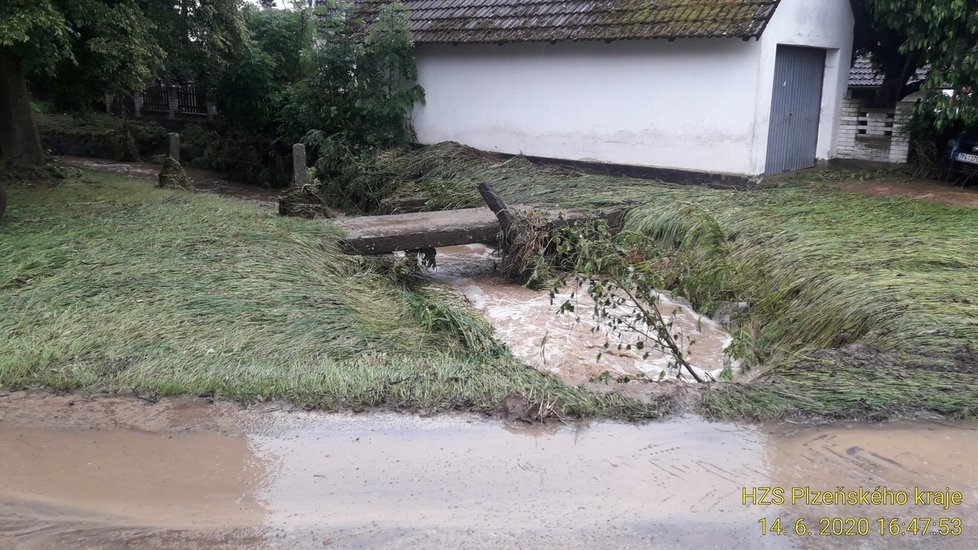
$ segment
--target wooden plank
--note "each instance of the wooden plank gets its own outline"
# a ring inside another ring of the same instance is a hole
[[[333,220],[347,235],[341,242],[350,253],[367,255],[477,243],[496,244],[500,230],[499,221],[489,208],[478,208],[388,215],[341,218]],[[563,213],[565,223],[575,224],[601,218],[616,226],[619,222],[623,211],[617,209],[593,214],[572,211]],[[512,206],[513,211],[528,210],[526,206]],[[555,211],[545,211],[554,219],[559,214]]]

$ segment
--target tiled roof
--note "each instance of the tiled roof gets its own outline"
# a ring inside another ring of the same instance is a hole
[[[856,58],[850,70],[849,77],[849,87],[877,87],[882,85],[883,81],[883,75],[877,75],[873,68],[872,63],[868,57],[862,56]],[[909,79],[909,82],[915,82],[925,80],[928,74],[927,69],[918,69],[915,75]]]
[[[410,15],[411,26],[416,43],[486,43],[587,40],[654,39],[722,37],[758,38],[774,12],[779,0],[402,0]],[[390,0],[357,0],[365,16],[370,17]]]

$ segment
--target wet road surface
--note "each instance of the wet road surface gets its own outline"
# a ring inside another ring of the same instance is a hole
[[[644,425],[608,422],[562,425],[511,425],[470,415],[422,417],[391,414],[348,415],[295,412],[273,404],[247,409],[195,399],[171,399],[152,404],[130,398],[79,398],[15,393],[0,400],[0,548],[231,547],[237,548],[416,547],[723,548],[974,548],[978,541],[978,427],[970,424],[804,425],[752,426],[708,422],[692,417]],[[838,486],[869,491],[884,485],[890,490],[954,490],[962,493],[963,504],[954,506],[901,506],[743,505],[744,488],[775,487],[834,491]],[[872,531],[868,536],[762,535],[759,521],[781,518],[789,532],[799,519],[816,532],[821,518],[866,518]],[[879,536],[878,518],[959,518],[962,535]]]

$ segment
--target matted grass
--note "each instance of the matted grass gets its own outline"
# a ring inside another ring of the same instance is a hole
[[[722,384],[704,392],[703,412],[716,417],[777,418],[814,415],[835,418],[880,418],[927,410],[955,417],[978,416],[978,209],[959,208],[908,199],[871,197],[843,192],[826,183],[839,174],[800,173],[779,188],[739,191],[674,186],[635,179],[580,174],[572,170],[539,166],[520,158],[501,160],[481,157],[455,144],[441,144],[416,151],[389,154],[390,168],[402,186],[398,197],[428,197],[428,208],[479,205],[473,183],[489,180],[509,203],[587,207],[628,204],[635,207],[626,218],[626,229],[654,236],[668,260],[662,280],[708,314],[727,302],[747,301],[751,308],[738,319],[737,355],[762,376],[751,384]],[[721,246],[705,234],[718,226],[723,235]]]
[[[668,411],[668,404],[645,405],[613,395],[597,395],[565,386],[553,377],[520,364],[495,342],[485,321],[432,290],[410,288],[361,259],[340,253],[337,232],[329,222],[282,218],[254,204],[211,195],[153,189],[149,183],[119,176],[86,174],[56,186],[10,187],[10,209],[0,225],[0,388],[38,387],[93,392],[133,392],[156,395],[213,394],[243,401],[277,399],[323,408],[389,407],[435,411],[458,409],[489,412],[508,394],[522,395],[549,415],[654,418]]]

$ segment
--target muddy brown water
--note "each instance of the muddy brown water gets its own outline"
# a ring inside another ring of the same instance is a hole
[[[754,426],[707,422],[691,417],[644,425],[607,422],[560,425],[511,425],[470,415],[437,416],[320,414],[283,410],[281,404],[246,408],[194,399],[169,399],[153,404],[130,398],[95,398],[13,393],[0,398],[0,548],[176,548],[474,547],[792,548],[974,548],[978,541],[978,425],[929,422],[884,425]],[[961,492],[963,503],[946,509],[933,505],[743,505],[744,488],[773,487],[835,491],[840,484],[847,490],[949,490]],[[880,536],[878,519],[961,519],[960,536],[932,534],[912,536]],[[866,518],[871,532],[865,536],[796,535],[797,520],[818,533],[821,518]],[[762,534],[759,521],[779,519],[790,528],[787,535]]]
[[[637,339],[634,333],[618,334],[605,323],[595,321],[592,314],[594,303],[583,289],[572,283],[562,288],[552,302],[548,291],[532,290],[501,279],[495,269],[498,257],[492,248],[481,244],[439,248],[436,256],[437,268],[428,275],[434,281],[450,288],[463,297],[493,325],[497,338],[508,346],[514,355],[528,365],[553,373],[570,385],[583,385],[593,390],[614,392],[641,399],[664,390],[665,382],[693,379],[675,368],[672,354],[653,348],[639,350],[634,345]],[[696,312],[691,306],[662,292],[659,297],[659,308],[665,317],[674,321],[673,330],[689,361],[704,379],[706,374],[718,379],[727,361],[736,372],[737,364],[726,357],[724,351],[733,339],[719,323]],[[569,299],[574,303],[576,314],[558,313],[561,304]],[[625,384],[616,380],[632,380]]]

